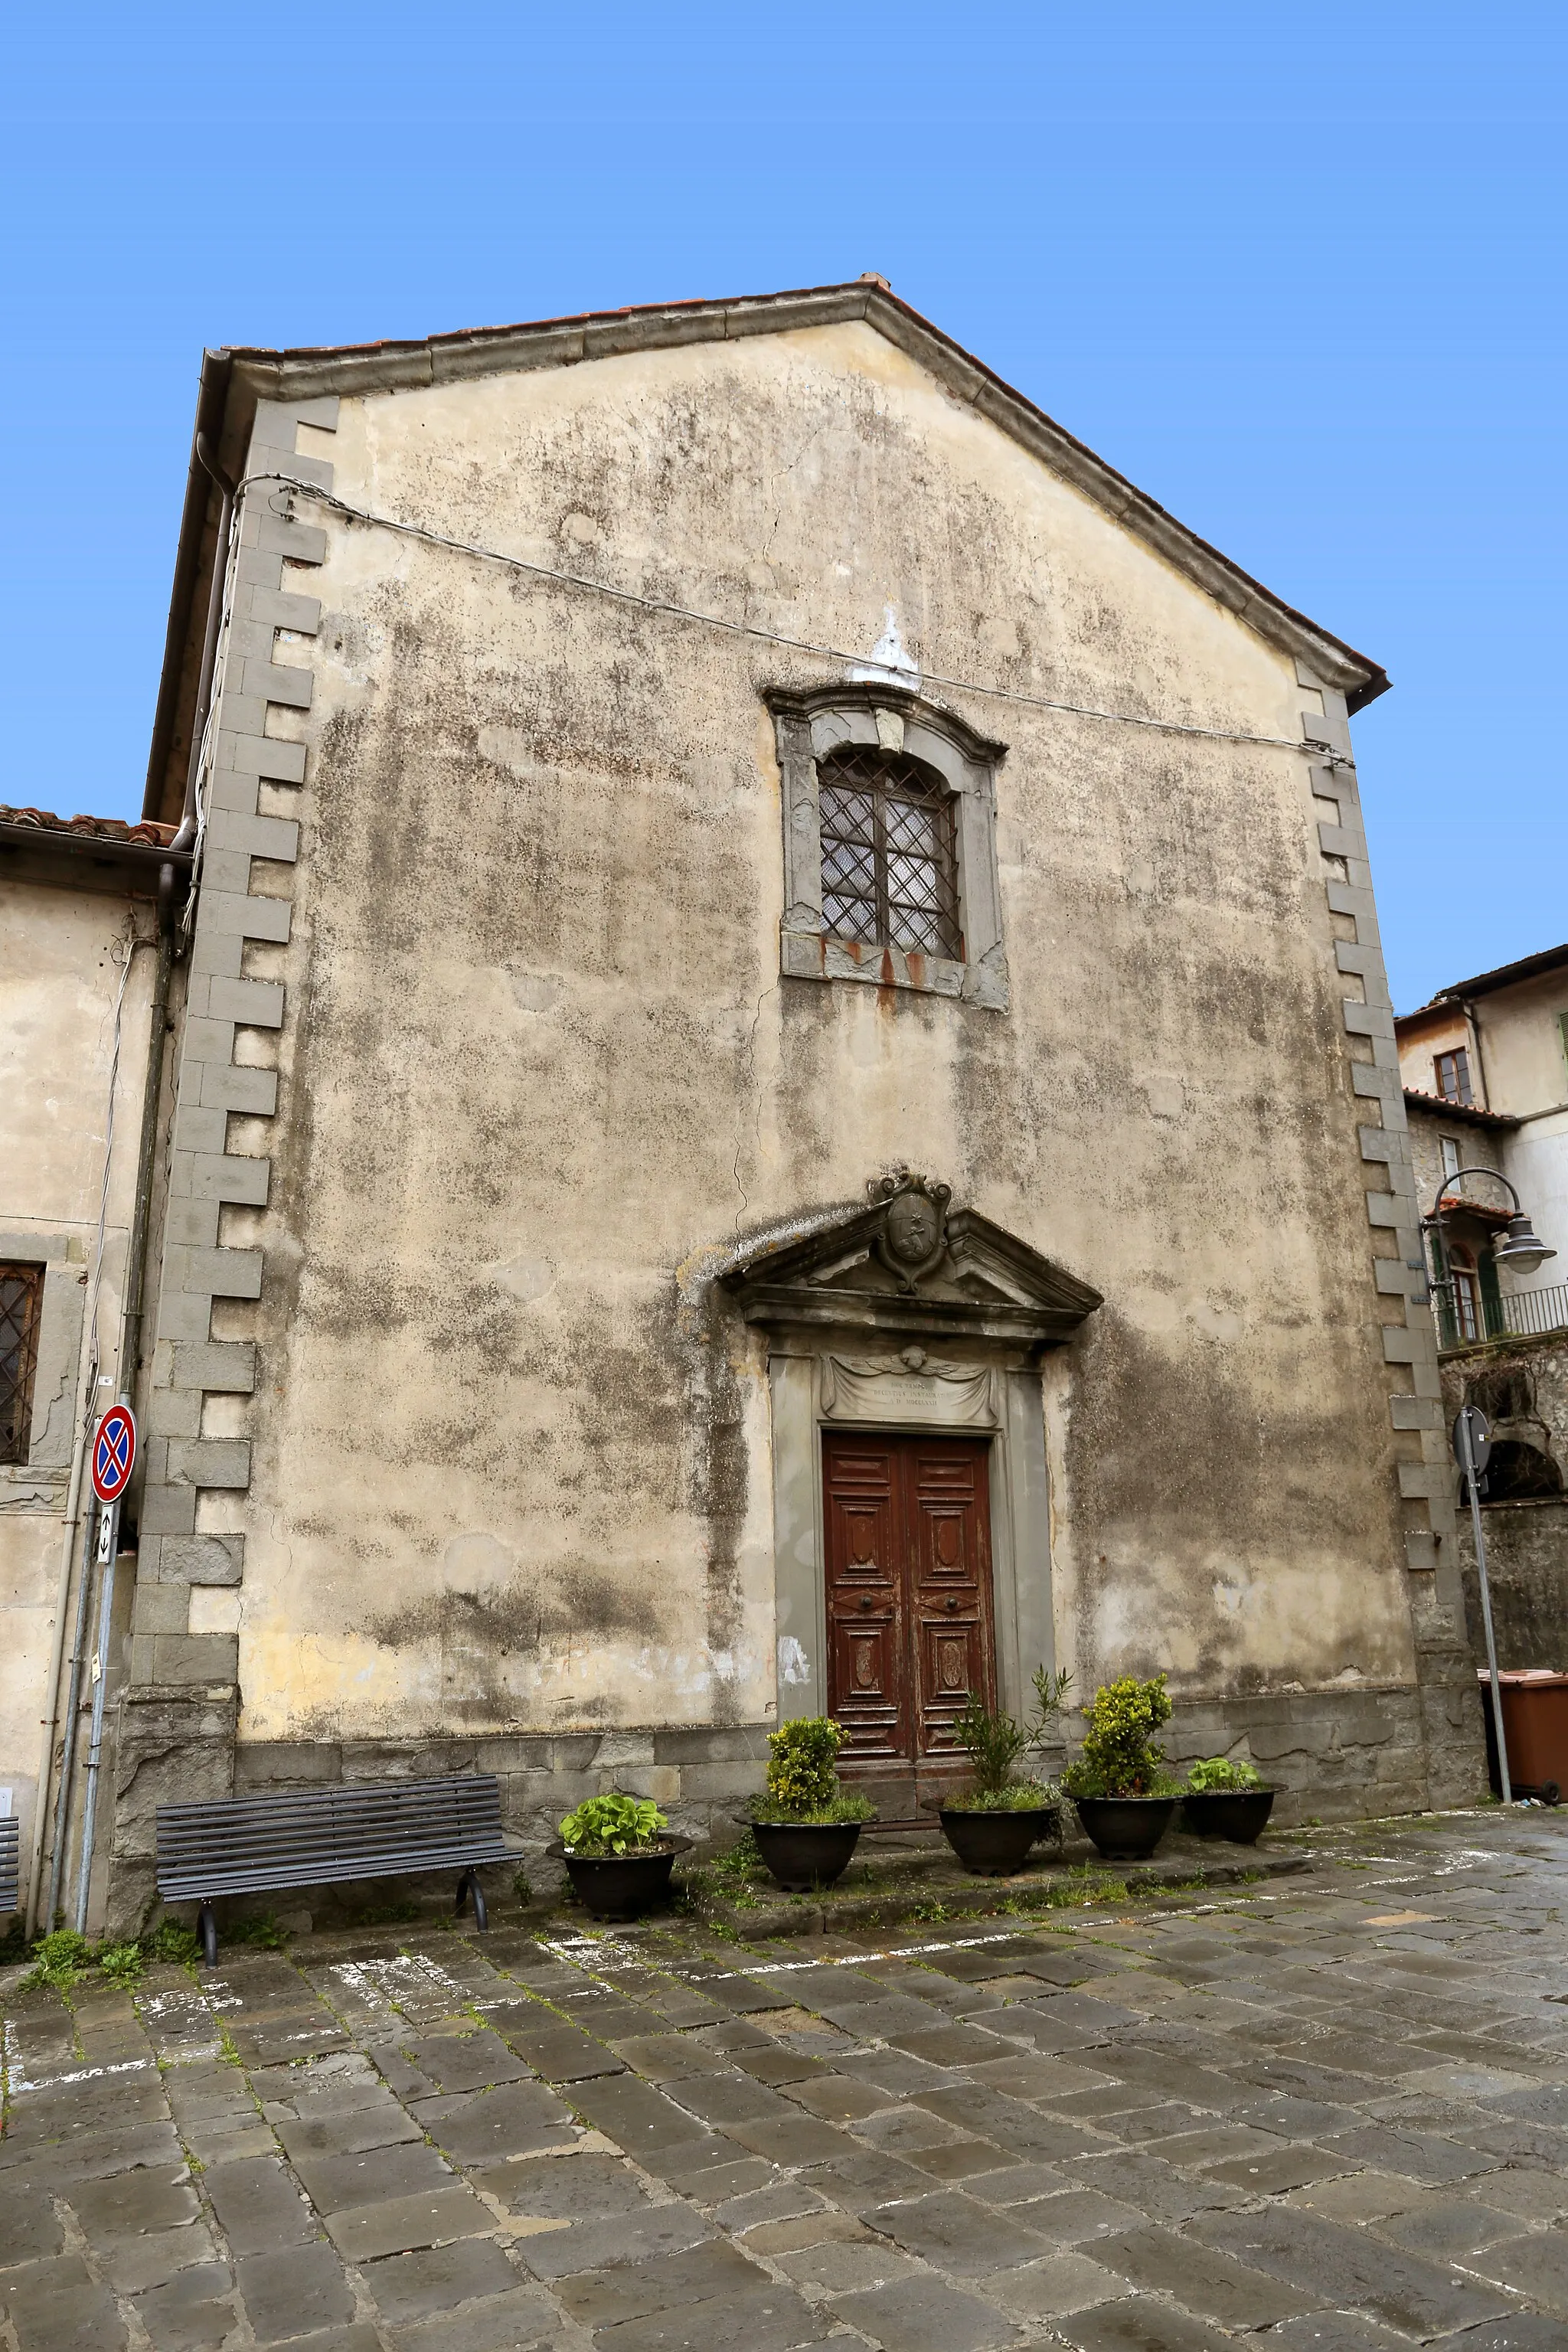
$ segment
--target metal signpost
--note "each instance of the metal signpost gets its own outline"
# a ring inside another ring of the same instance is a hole
[[[1456,1416],[1452,1431],[1453,1452],[1464,1475],[1470,1506],[1490,1683],[1490,1697],[1499,1762],[1501,1801],[1508,1805],[1513,1801],[1504,1728],[1500,1675],[1497,1663],[1485,1545],[1477,1485],[1489,1460],[1491,1446],[1489,1424],[1483,1413],[1474,1406],[1464,1406]]]
[[[137,1447],[136,1423],[129,1404],[122,1400],[107,1411],[99,1424],[92,1449],[92,1486],[98,1505],[97,1531],[93,1555],[101,1575],[98,1635],[90,1667],[92,1689],[91,1729],[87,1760],[79,1870],[75,1924],[78,1933],[85,1933],[102,1739],[114,1591],[114,1569],[121,1504],[135,1465]]]

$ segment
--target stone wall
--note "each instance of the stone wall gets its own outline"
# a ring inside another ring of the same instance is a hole
[[[1568,1671],[1568,1498],[1484,1499],[1482,1516],[1499,1664],[1505,1668],[1542,1667]],[[1477,1402],[1488,1415],[1495,1442],[1526,1444],[1546,1456],[1568,1484],[1568,1331],[1544,1339],[1504,1340],[1451,1354],[1443,1362],[1445,1404],[1450,1420],[1462,1402]],[[1470,1516],[1468,1508],[1458,1511],[1458,1532],[1471,1649],[1478,1666],[1486,1656]]]

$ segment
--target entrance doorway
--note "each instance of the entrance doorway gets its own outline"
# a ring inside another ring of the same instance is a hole
[[[994,1706],[995,1688],[989,1488],[989,1439],[827,1432],[823,1439],[829,1711],[848,1735],[841,1759],[846,1765],[903,1764],[957,1758],[952,1726],[971,1690]]]

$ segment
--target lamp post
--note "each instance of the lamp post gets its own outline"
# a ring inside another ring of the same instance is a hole
[[[1510,1181],[1495,1169],[1478,1167],[1457,1170],[1440,1183],[1431,1216],[1424,1222],[1436,1231],[1439,1273],[1431,1288],[1449,1295],[1457,1302],[1457,1284],[1451,1272],[1444,1219],[1445,1195],[1468,1175],[1488,1175],[1509,1190],[1513,1208],[1506,1235],[1493,1245],[1493,1261],[1521,1274],[1532,1274],[1555,1252],[1542,1244],[1522,1210],[1518,1192]],[[1478,1491],[1479,1470],[1474,1453],[1470,1409],[1462,1406],[1455,1423],[1456,1446],[1468,1494],[1489,1675],[1491,1707],[1497,1747],[1502,1802],[1512,1803],[1512,1791],[1507,1752],[1484,1538]]]

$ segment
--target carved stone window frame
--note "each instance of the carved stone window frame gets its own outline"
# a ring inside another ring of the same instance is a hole
[[[976,734],[965,722],[909,689],[880,682],[842,683],[805,692],[773,691],[764,698],[773,717],[782,782],[785,907],[781,930],[781,971],[785,976],[828,982],[842,980],[948,996],[1004,1012],[1009,1001],[995,843],[995,771],[1006,748]],[[838,939],[826,929],[823,908],[818,762],[845,743],[883,749],[921,761],[940,774],[954,797],[959,911],[965,952],[963,961]]]
[[[0,1465],[0,1509],[24,1514],[35,1510],[48,1516],[63,1507],[74,1438],[78,1377],[83,1330],[88,1268],[79,1236],[65,1230],[0,1226],[0,1262],[37,1267],[42,1276],[36,1334],[27,1445],[23,1459]]]

